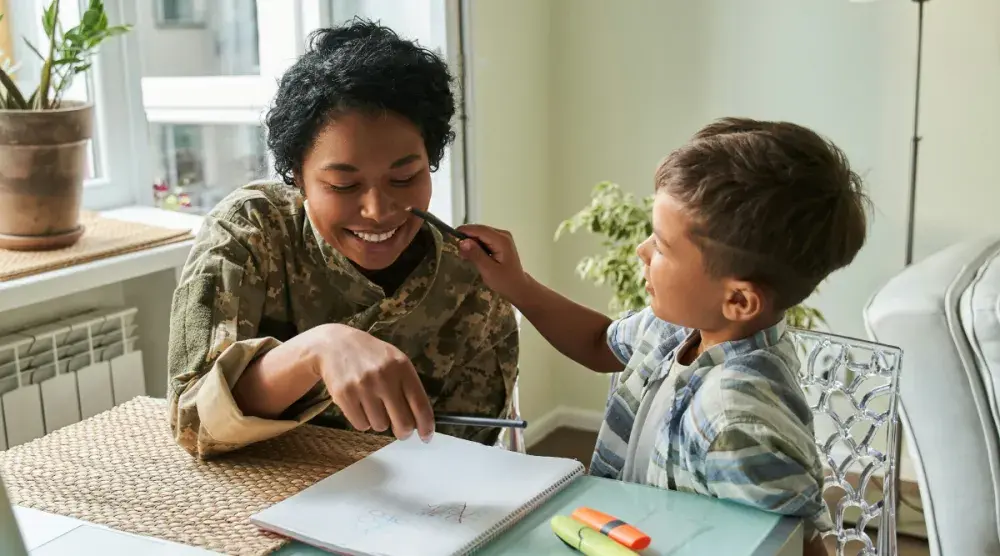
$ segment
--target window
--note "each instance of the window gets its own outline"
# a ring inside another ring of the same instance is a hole
[[[457,0],[104,0],[111,22],[130,22],[133,32],[105,44],[89,78],[78,80],[74,94],[95,100],[99,123],[93,146],[93,179],[88,181],[84,202],[91,209],[132,204],[149,204],[174,210],[203,214],[233,189],[253,179],[272,177],[273,171],[265,146],[264,113],[276,90],[277,80],[304,50],[306,37],[311,31],[359,16],[381,21],[400,33],[444,54],[460,77]],[[460,223],[465,218],[462,129],[457,129],[459,137],[435,174],[431,210],[452,224]],[[17,7],[16,29],[21,30],[23,23],[40,33],[40,12],[51,0],[6,0]],[[63,17],[79,17],[81,0],[62,0]],[[17,51],[17,61],[27,60],[29,52]]]
[[[198,213],[205,212],[236,187],[248,181],[273,176],[265,145],[264,115],[281,75],[304,50],[307,35],[316,28],[342,22],[357,16],[379,19],[399,32],[450,55],[447,32],[445,0],[220,0],[202,3],[201,27],[157,27],[153,8],[139,6],[135,20],[142,47],[140,51],[142,102],[149,127],[149,142],[153,163],[153,202],[159,207]],[[456,194],[454,185],[465,182],[454,177],[461,167],[450,162],[456,155],[451,152],[434,177],[436,187],[431,209],[454,223],[463,217],[464,193]],[[157,0],[164,4],[163,14],[187,14],[195,11],[194,1]]]
[[[155,156],[153,193],[156,206],[173,210],[200,212],[217,204],[231,188],[224,186],[214,187],[210,184],[242,184],[269,174],[266,145],[259,126],[250,125],[151,124],[151,147]]]
[[[205,25],[205,0],[156,0],[156,27],[201,27]]]

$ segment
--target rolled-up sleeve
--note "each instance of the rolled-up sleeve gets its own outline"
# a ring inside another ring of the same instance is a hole
[[[331,403],[322,388],[314,388],[279,419],[272,420],[243,415],[232,395],[232,389],[249,365],[258,357],[281,344],[274,338],[257,336],[268,293],[268,277],[272,264],[267,246],[272,240],[265,226],[266,215],[238,207],[206,217],[184,269],[172,300],[168,355],[170,424],[176,441],[191,454],[203,458],[229,451],[282,434],[320,413]]]

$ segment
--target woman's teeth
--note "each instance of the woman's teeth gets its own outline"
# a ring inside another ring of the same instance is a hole
[[[371,233],[351,230],[352,233],[364,241],[372,243],[379,243],[390,239],[396,232],[398,228],[382,233]]]

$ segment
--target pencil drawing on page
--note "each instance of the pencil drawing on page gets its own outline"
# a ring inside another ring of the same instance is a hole
[[[355,528],[358,533],[365,535],[380,532],[387,528],[402,526],[413,525],[416,518],[423,522],[431,521],[440,523],[463,524],[476,522],[480,512],[470,507],[467,502],[449,502],[451,503],[430,504],[405,512],[410,517],[406,518],[382,510],[372,509],[358,516],[356,521]]]
[[[428,517],[437,518],[443,521],[461,524],[465,522],[475,521],[478,516],[476,511],[469,508],[467,502],[454,502],[456,503],[434,504],[428,504],[426,508],[418,512],[418,515]]]
[[[357,531],[364,535],[378,531],[389,526],[399,525],[402,521],[397,517],[377,509],[373,509],[366,513],[359,515],[356,525]]]

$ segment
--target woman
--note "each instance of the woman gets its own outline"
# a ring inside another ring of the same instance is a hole
[[[285,73],[267,118],[268,144],[283,182],[250,184],[231,193],[205,218],[173,299],[169,357],[170,422],[178,443],[197,457],[206,457],[279,435],[307,421],[333,427],[392,433],[402,439],[416,431],[426,442],[434,430],[434,413],[505,416],[517,372],[518,338],[512,307],[485,287],[474,267],[459,257],[457,244],[408,212],[407,207],[427,209],[431,195],[431,174],[454,135],[450,122],[455,110],[448,67],[438,56],[371,22],[357,21],[347,26],[317,31],[311,37],[309,50]],[[499,430],[441,426],[439,431],[484,443],[494,443]]]

